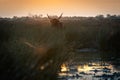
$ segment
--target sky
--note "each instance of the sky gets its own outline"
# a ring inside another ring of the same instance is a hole
[[[120,15],[120,0],[0,0],[0,16],[3,17],[21,16],[28,16],[30,14],[35,14],[40,15],[38,14],[43,14],[43,16],[46,16],[46,14],[54,15],[58,15],[62,13],[64,13],[64,16],[95,16],[101,14],[105,15],[108,14],[113,14]]]

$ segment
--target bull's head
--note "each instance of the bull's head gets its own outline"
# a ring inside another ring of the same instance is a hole
[[[63,13],[60,13],[62,14],[58,17],[56,18],[50,17],[47,13],[48,19],[49,19],[52,26],[55,27],[62,27],[62,22],[61,24],[60,20],[62,17]]]

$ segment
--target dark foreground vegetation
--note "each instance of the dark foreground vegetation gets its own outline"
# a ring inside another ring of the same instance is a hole
[[[54,28],[50,26],[49,20],[46,18],[41,17],[37,16],[29,17],[22,17],[4,18],[0,18],[0,80],[55,80],[61,64],[67,60],[71,59],[76,54],[76,50],[79,49],[88,48],[92,48],[96,49],[100,52],[103,52],[99,55],[101,55],[101,57],[106,57],[110,56],[117,58],[119,58],[120,54],[120,16],[112,15],[107,15],[107,17],[102,16],[104,15],[98,15],[100,16],[92,17],[64,17],[60,20],[63,22],[64,29],[54,29]]]

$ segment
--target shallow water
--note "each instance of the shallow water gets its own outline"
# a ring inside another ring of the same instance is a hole
[[[118,80],[120,79],[116,79],[120,77],[120,71],[114,67],[116,65],[112,65],[110,61],[109,62],[97,61],[93,62],[95,61],[91,62],[79,62],[65,63],[61,65],[61,71],[58,72],[58,80]],[[117,64],[117,67],[119,67],[120,65],[118,66]],[[116,73],[118,74],[115,74]]]

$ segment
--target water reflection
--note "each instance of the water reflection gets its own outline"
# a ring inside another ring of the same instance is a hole
[[[63,79],[68,80],[77,80],[75,79],[82,80],[115,80],[120,77],[120,75],[119,71],[114,68],[113,65],[109,64],[111,63],[103,62],[93,62],[89,63],[90,62],[86,63],[75,63],[71,65],[72,64],[66,63],[65,65],[65,63],[61,65],[61,71],[58,73],[59,77],[58,75],[59,80],[65,80]]]
[[[65,72],[69,71],[69,70],[66,64],[62,64],[61,67],[61,72]]]
[[[78,72],[87,72],[93,68],[91,67],[90,67],[87,65],[81,65],[83,66],[79,65],[78,68]]]

